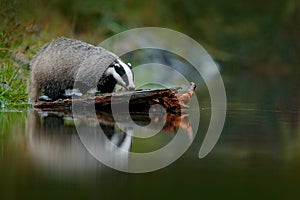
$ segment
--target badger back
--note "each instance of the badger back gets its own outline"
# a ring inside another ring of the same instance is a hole
[[[58,81],[62,89],[70,87],[74,84],[75,79],[84,83],[89,86],[96,86],[97,81],[101,78],[106,69],[114,60],[118,58],[116,55],[108,51],[103,48],[94,46],[81,41],[67,38],[59,38],[44,46],[38,54],[32,59],[31,64],[32,71],[36,81],[41,87],[45,87],[50,84],[54,84]]]

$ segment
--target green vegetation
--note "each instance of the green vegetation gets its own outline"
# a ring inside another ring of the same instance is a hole
[[[13,66],[12,64],[8,62],[3,64],[5,65],[1,67],[0,72],[0,79],[1,83],[0,92],[0,99],[3,103],[7,102],[11,105],[17,105],[21,103],[26,102],[27,98],[26,89],[26,81],[23,74],[20,72],[21,68]]]
[[[266,1],[262,2],[254,1],[230,0],[203,1],[193,0],[188,1],[180,0],[172,0],[164,1],[156,0],[150,1],[130,0],[120,1],[86,0],[0,0],[0,101],[8,105],[13,105],[26,102],[26,87],[29,61],[44,43],[60,36],[72,37],[95,44],[112,35],[127,29],[145,26],[156,26],[174,29],[184,33],[196,39],[221,64],[223,69],[232,72],[248,69],[259,71],[277,73],[294,71],[299,72],[300,40],[299,42],[300,28],[299,1],[291,0]]]
[[[16,23],[15,17],[13,13],[5,17],[3,21],[0,22],[1,26],[0,27],[0,103],[0,107],[8,106],[9,107],[14,107],[23,103],[26,102],[27,97],[26,92],[26,77],[27,75],[26,64],[23,59],[18,60],[19,56],[21,59],[21,52],[19,52],[23,42],[22,37],[23,31],[25,27],[20,24]],[[1,7],[1,9],[7,8],[9,7]]]
[[[38,47],[32,44],[34,36],[32,36],[33,32],[31,29],[32,23],[23,20],[19,20],[19,15],[15,13],[17,13],[17,7],[15,1],[0,0],[0,13],[1,17],[0,26],[0,108],[11,109],[23,108],[27,106],[27,81],[29,65],[29,60],[34,54],[38,49]]]

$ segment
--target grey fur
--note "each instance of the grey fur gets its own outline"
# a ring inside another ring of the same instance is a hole
[[[103,48],[94,46],[77,40],[65,38],[59,38],[45,45],[31,61],[30,64],[31,70],[29,80],[29,85],[28,92],[30,101],[37,101],[42,92],[54,100],[58,98],[63,93],[65,89],[72,89],[75,81],[79,89],[84,93],[90,88],[95,87],[105,80],[108,80],[105,76],[105,72],[109,65],[118,59],[119,57]]]

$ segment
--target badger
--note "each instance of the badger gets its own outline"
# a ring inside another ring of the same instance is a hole
[[[39,97],[42,93],[52,100],[56,100],[64,97],[65,91],[68,89],[75,89],[74,84],[83,94],[92,88],[96,88],[101,93],[112,93],[117,83],[128,90],[135,90],[134,80],[134,76],[130,65],[125,64],[118,56],[107,50],[101,47],[95,46],[78,40],[61,37],[43,46],[39,52],[34,56],[30,63],[30,72],[28,86],[29,101],[34,102],[38,101]]]

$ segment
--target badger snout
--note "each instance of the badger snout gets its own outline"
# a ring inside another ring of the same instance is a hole
[[[130,86],[126,88],[128,89],[126,90],[133,91],[135,90],[135,86]]]

